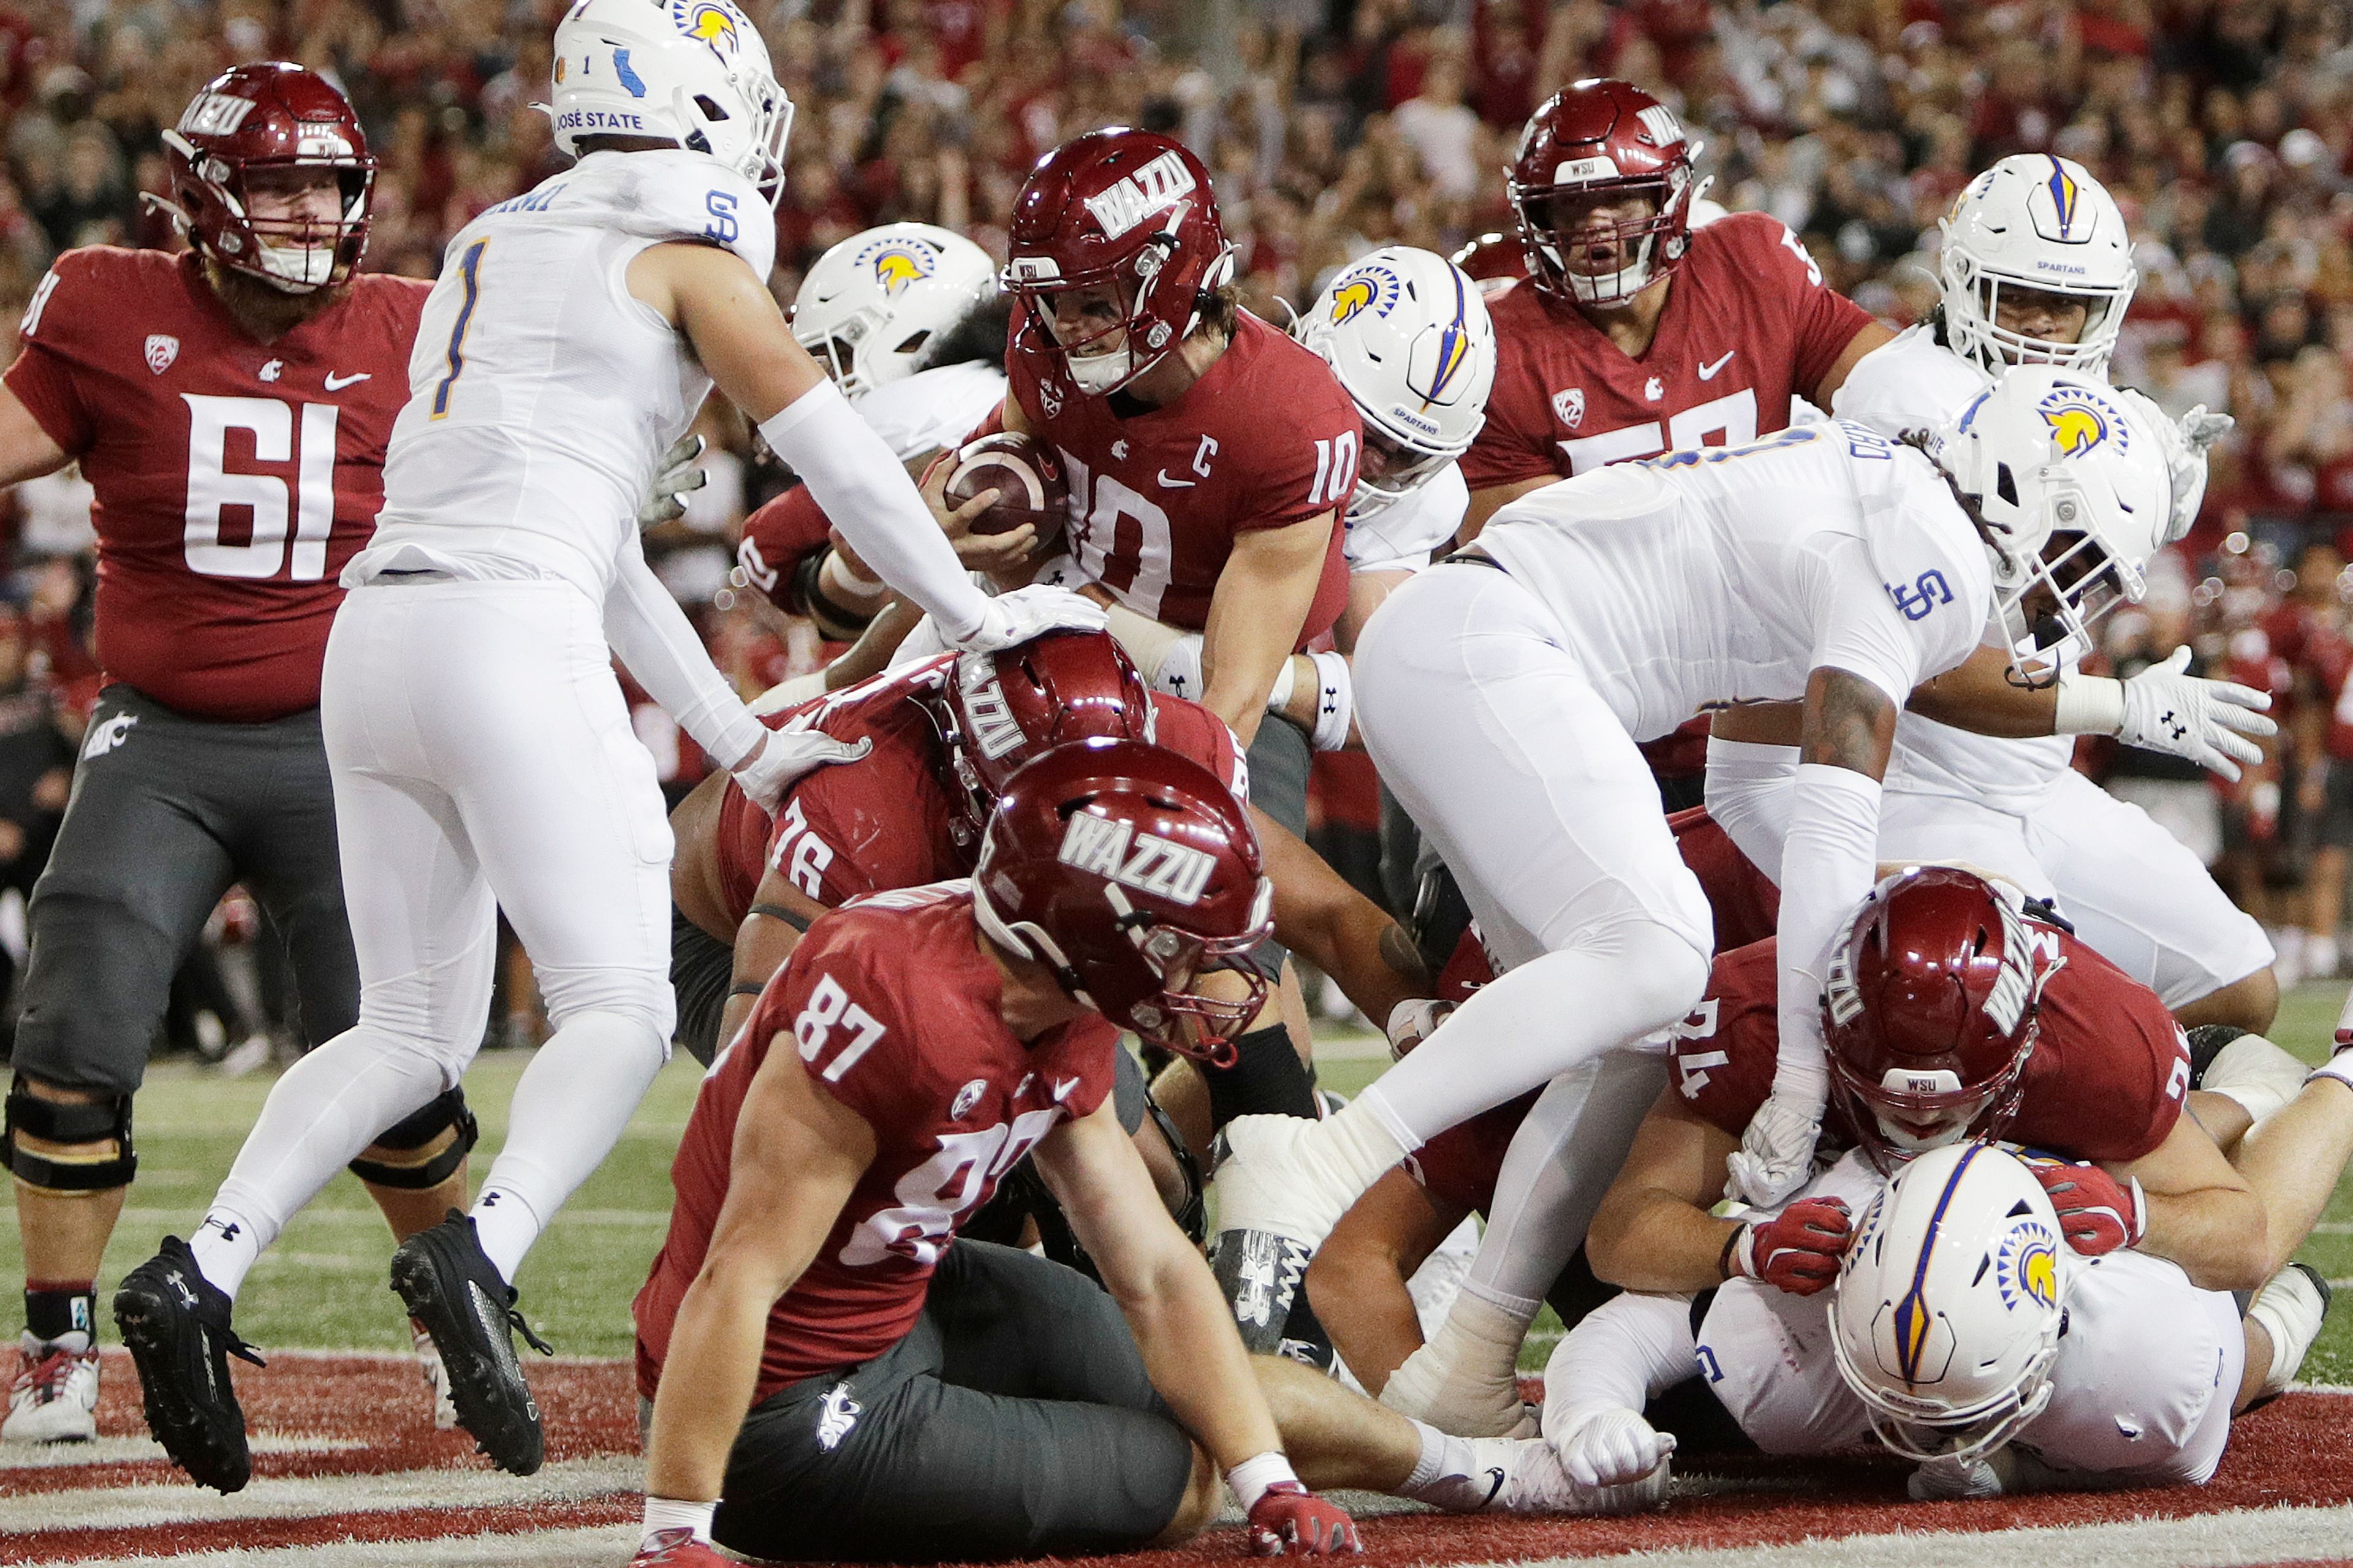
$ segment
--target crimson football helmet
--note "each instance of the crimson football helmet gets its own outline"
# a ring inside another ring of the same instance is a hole
[[[947,681],[933,703],[953,778],[959,837],[967,844],[977,842],[992,810],[1014,773],[1050,749],[1089,737],[1153,742],[1155,718],[1148,689],[1131,658],[1107,632],[1059,632],[997,652],[968,652],[958,655]]]
[[[1001,279],[1024,306],[1025,319],[1013,345],[1048,374],[1062,374],[1082,394],[1108,396],[1157,363],[1192,331],[1211,296],[1231,278],[1234,265],[1204,164],[1183,143],[1155,132],[1113,127],[1089,132],[1064,144],[1038,163],[1018,198],[1009,226],[1008,261]],[[1110,288],[1119,296],[1121,320],[1071,343],[1058,342],[1051,323],[1053,296],[1077,288]],[[1120,342],[1092,353],[1075,353],[1116,335]]]
[[[195,95],[175,127],[161,132],[170,168],[172,199],[160,205],[194,247],[212,261],[289,293],[307,293],[342,284],[356,270],[365,247],[375,163],[357,116],[341,91],[314,71],[288,61],[239,64],[211,80]],[[334,220],[255,218],[249,183],[256,174],[284,169],[332,169],[340,193],[339,215]]]
[[[1700,145],[1687,137],[1675,113],[1649,92],[1615,79],[1587,79],[1556,93],[1528,120],[1506,179],[1533,285],[1549,296],[1585,306],[1623,301],[1677,268],[1688,248],[1692,202],[1699,192],[1692,163]],[[1656,208],[1651,215],[1597,231],[1558,210],[1565,203],[1648,195]],[[1570,265],[1573,257],[1592,258],[1599,250],[1605,269],[1588,273]]]
[[[974,879],[976,913],[982,930],[1001,946],[1050,967],[1064,992],[1154,1044],[1220,1066],[1235,1060],[1232,1039],[1263,1005],[1268,981],[1245,957],[1271,933],[1271,884],[1262,872],[1261,847],[1243,805],[1203,766],[1159,747],[1136,742],[1096,739],[1058,747],[1011,778],[990,819]],[[1242,994],[1229,999],[1196,989],[1201,978],[1221,971],[1237,976]]]
[[[2042,990],[2064,960],[2045,954],[2008,898],[1981,877],[1952,867],[1915,867],[1878,883],[1833,944],[1821,1005],[1832,1086],[1864,1149],[1883,1172],[1894,1163],[1890,1149],[1909,1155],[1967,1137],[1995,1139],[2016,1110],[2037,1036]]]

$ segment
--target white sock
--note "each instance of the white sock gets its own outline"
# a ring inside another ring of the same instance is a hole
[[[481,1247],[511,1285],[523,1257],[572,1192],[595,1171],[617,1142],[666,1058],[664,1044],[651,1026],[633,1014],[589,1010],[573,1016],[542,1046],[518,1084],[511,1105],[509,1132],[472,1211]]]
[[[277,1082],[190,1246],[205,1278],[234,1299],[252,1264],[291,1218],[346,1164],[374,1142],[379,1134],[431,1101],[447,1088],[440,1064],[381,1030],[354,1027],[300,1059]]]
[[[1411,1421],[1421,1442],[1421,1454],[1414,1469],[1398,1489],[1398,1495],[1418,1500],[1432,1501],[1422,1493],[1459,1483],[1479,1468],[1471,1441],[1449,1435],[1421,1420]]]

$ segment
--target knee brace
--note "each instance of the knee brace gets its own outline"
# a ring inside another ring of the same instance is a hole
[[[132,1096],[124,1093],[98,1103],[68,1103],[35,1097],[20,1074],[15,1078],[5,1103],[5,1136],[0,1136],[0,1164],[29,1187],[57,1193],[88,1193],[129,1186],[138,1165],[132,1144]],[[24,1137],[62,1146],[113,1144],[113,1152],[39,1153],[21,1146]]]
[[[1281,1114],[1314,1120],[1319,1114],[1312,1076],[1299,1057],[1286,1026],[1279,1023],[1241,1034],[1235,1039],[1236,1059],[1231,1067],[1219,1068],[1198,1063],[1208,1093],[1212,1131],[1219,1130],[1240,1115]]]
[[[391,1189],[422,1191],[439,1185],[458,1171],[480,1139],[479,1124],[459,1088],[452,1088],[379,1135],[364,1154],[349,1163],[348,1169],[364,1183]],[[437,1153],[417,1155],[447,1131],[454,1135]],[[407,1160],[370,1158],[375,1153],[416,1155]]]

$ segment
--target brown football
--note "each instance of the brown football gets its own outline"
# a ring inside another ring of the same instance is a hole
[[[1000,431],[968,441],[954,457],[944,496],[952,510],[984,491],[995,489],[999,496],[972,524],[974,533],[991,534],[1008,531],[1025,522],[1034,524],[1040,550],[1059,537],[1067,518],[1067,486],[1051,451],[1024,434]]]

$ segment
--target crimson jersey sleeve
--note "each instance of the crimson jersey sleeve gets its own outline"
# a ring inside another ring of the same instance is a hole
[[[2042,990],[2037,1045],[2029,1059],[2020,1109],[2003,1135],[2011,1141],[2071,1158],[2123,1163],[2143,1157],[2163,1142],[2180,1115],[2191,1072],[2188,1042],[2159,998],[2073,936],[2050,930],[2056,938],[2061,963]]]
[[[910,1016],[911,979],[903,972],[904,944],[877,910],[834,910],[814,921],[781,973],[763,993],[748,1025],[755,1039],[784,1036],[798,1052],[811,1075],[838,1100],[869,1122],[881,1144],[916,1131],[903,1122],[934,1114],[934,1073],[922,1048],[921,1019]]]
[[[1519,279],[1488,298],[1492,311],[1507,300],[1514,302],[1512,316],[1528,318],[1509,333],[1498,332],[1498,365],[1484,419],[1470,448],[1459,459],[1462,479],[1472,492],[1529,479],[1565,477],[1554,434],[1551,404],[1556,393],[1546,384],[1546,366],[1529,349],[1527,337],[1547,327],[1533,285]],[[1566,407],[1573,391],[1581,401],[1582,390],[1564,387],[1556,392]]]
[[[746,519],[737,552],[738,563],[750,584],[786,614],[806,616],[808,610],[797,589],[797,575],[804,560],[829,544],[829,522],[805,485],[795,487],[755,509]]]
[[[91,275],[95,252],[86,249],[65,252],[37,286],[20,324],[21,352],[5,374],[5,384],[51,440],[70,456],[79,456],[90,447],[96,434],[92,416],[77,383],[75,366],[89,352],[76,329],[78,314],[98,291]],[[49,306],[61,293],[66,301],[51,323]]]
[[[1234,732],[1210,710],[1191,700],[1155,692],[1152,694],[1155,743],[1208,768],[1238,799],[1248,801],[1249,783],[1246,756]]]

